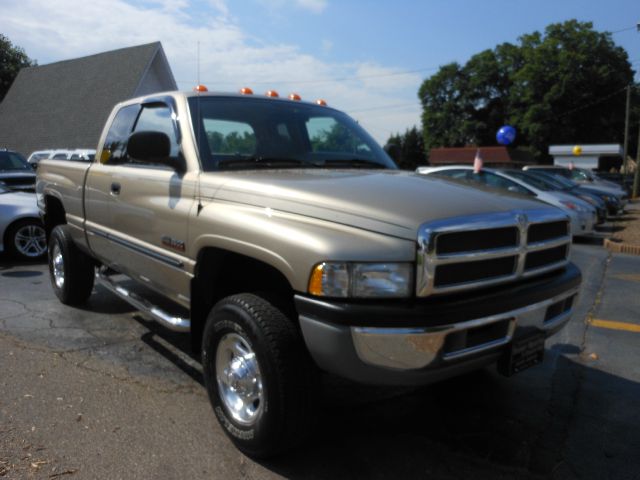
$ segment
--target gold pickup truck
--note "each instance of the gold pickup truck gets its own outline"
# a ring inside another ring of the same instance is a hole
[[[581,283],[580,271],[568,260],[571,239],[568,218],[560,211],[536,201],[509,194],[502,195],[398,170],[384,150],[349,116],[324,104],[249,94],[180,93],[169,92],[118,103],[108,119],[92,163],[42,161],[37,173],[37,197],[48,238],[50,276],[55,293],[64,304],[77,305],[89,299],[95,280],[168,328],[190,333],[195,350],[201,352],[204,377],[215,415],[232,441],[247,454],[265,457],[297,444],[310,430],[318,403],[321,371],[365,383],[391,385],[421,385],[494,364],[507,376],[542,361],[545,339],[569,321]],[[161,307],[129,285],[136,282],[161,295],[171,307]]]

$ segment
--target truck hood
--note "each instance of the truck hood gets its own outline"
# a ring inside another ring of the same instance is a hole
[[[415,239],[420,225],[428,221],[468,215],[517,210],[539,209],[544,203],[508,193],[502,194],[477,188],[473,188],[445,180],[397,170],[327,170],[295,169],[291,170],[277,170],[205,173],[201,177],[201,195],[206,198],[254,206],[338,223],[401,238]]]

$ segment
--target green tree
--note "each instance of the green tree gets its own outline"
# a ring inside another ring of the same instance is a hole
[[[0,102],[3,100],[14,80],[21,68],[38,65],[28,57],[22,48],[13,45],[6,36],[0,34]]]
[[[241,133],[234,131],[226,134],[216,131],[208,131],[207,135],[210,151],[215,154],[240,155],[250,155],[255,153],[256,143],[255,134],[247,132]]]
[[[418,166],[426,164],[426,156],[424,144],[424,139],[421,131],[414,126],[406,131],[403,135],[398,134],[390,136],[387,143],[398,147],[392,155],[393,159],[400,169],[413,171]]]
[[[626,51],[612,42],[611,33],[594,31],[591,23],[571,20],[563,23],[549,25],[543,34],[536,32],[522,36],[516,45],[505,43],[475,55],[463,66],[454,63],[441,67],[437,73],[423,82],[418,94],[423,106],[422,122],[426,148],[445,146],[453,147],[472,144],[485,145],[496,144],[495,133],[501,125],[508,124],[515,126],[518,132],[517,144],[527,146],[539,157],[545,156],[550,143],[571,143],[622,142],[624,115],[624,87],[633,81],[633,73]]]
[[[347,127],[339,123],[333,123],[330,128],[321,130],[314,136],[310,140],[313,151],[336,152],[357,152],[360,144],[361,140],[354,135]]]

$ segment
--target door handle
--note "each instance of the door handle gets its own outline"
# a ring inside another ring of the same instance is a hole
[[[120,183],[115,182],[111,184],[111,194],[115,195],[119,195],[121,190],[121,186]]]

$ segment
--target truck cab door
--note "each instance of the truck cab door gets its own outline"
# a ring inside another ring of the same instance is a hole
[[[90,168],[85,183],[85,226],[88,244],[93,253],[104,263],[108,265],[118,256],[119,250],[109,237],[112,230],[110,213],[112,196],[111,186],[113,182],[113,178],[126,154],[126,141],[132,130],[140,110],[140,104],[124,106],[108,119],[109,126],[101,149],[97,153],[96,158]]]
[[[108,199],[108,219],[105,231],[108,237],[108,245],[104,250],[111,267],[139,281],[184,305],[188,305],[193,264],[187,256],[188,219],[195,201],[197,177],[193,174],[182,173],[164,164],[155,164],[137,161],[129,155],[126,149],[126,141],[131,133],[143,131],[161,131],[169,137],[171,146],[171,157],[181,158],[180,136],[175,109],[170,98],[163,98],[139,104],[135,120],[127,132],[124,141],[120,138],[114,143],[104,143],[111,153],[104,153],[103,175],[98,183],[101,197]]]

